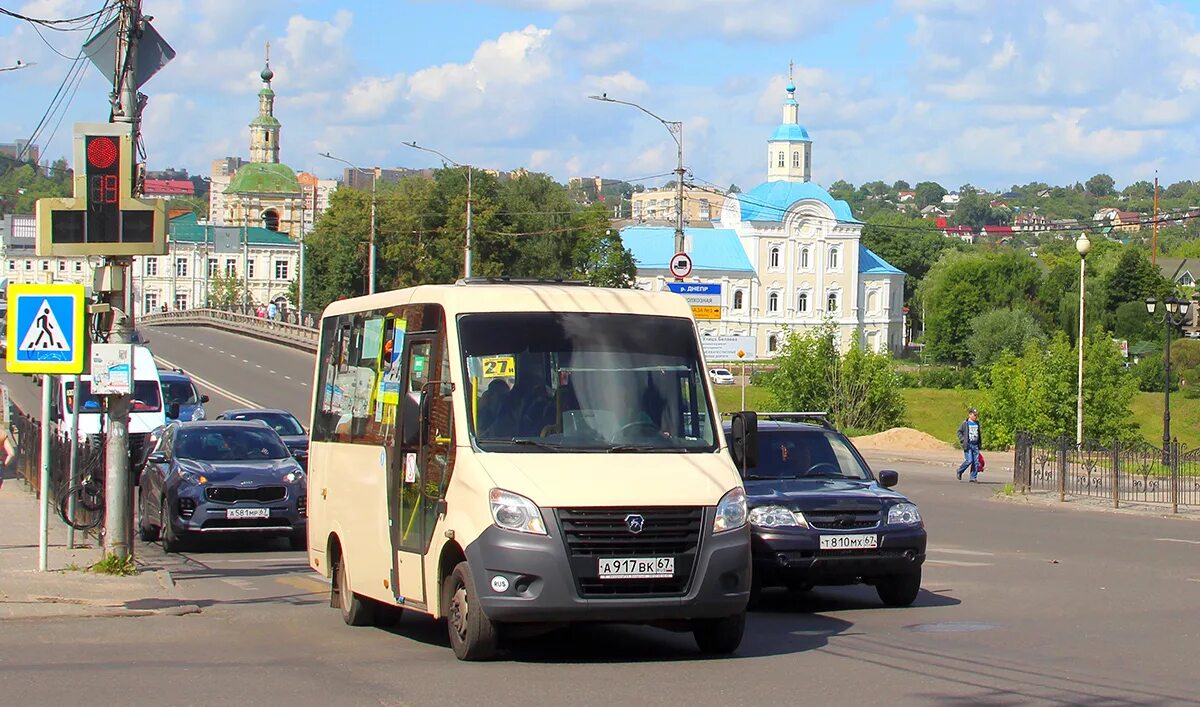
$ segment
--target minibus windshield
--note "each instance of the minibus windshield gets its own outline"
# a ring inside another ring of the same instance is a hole
[[[131,412],[156,412],[162,410],[162,405],[159,390],[159,382],[151,380],[135,380],[133,390],[133,398]],[[80,413],[87,413],[99,412],[101,408],[100,402],[91,392],[91,383],[85,380],[80,382]],[[73,393],[69,387],[66,392],[66,411],[73,410]]]
[[[471,435],[477,446],[486,451],[525,452],[704,452],[716,449],[716,434],[692,322],[682,318],[622,314],[537,312],[462,314],[457,321],[469,388]]]

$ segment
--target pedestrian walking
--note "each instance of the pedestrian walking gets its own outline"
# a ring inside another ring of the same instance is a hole
[[[10,434],[4,426],[0,425],[0,451],[3,455],[3,461],[0,465],[0,487],[2,487],[4,480],[9,468],[16,459],[16,451]]]
[[[957,435],[960,445],[964,451],[964,461],[956,471],[957,480],[961,481],[964,472],[970,469],[969,482],[976,482],[980,466],[979,461],[982,438],[981,426],[978,420],[978,414],[976,409],[970,408],[966,419],[961,423],[957,431]]]
[[[267,318],[272,321],[276,321],[278,316],[278,310],[277,305],[272,301],[267,308]]]

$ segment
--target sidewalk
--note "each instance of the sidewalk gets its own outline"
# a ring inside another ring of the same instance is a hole
[[[51,509],[47,572],[38,572],[39,506],[35,496],[20,478],[8,474],[0,487],[0,621],[27,619],[138,616],[161,614],[179,615],[198,611],[198,607],[182,602],[169,572],[163,569],[139,563],[139,574],[129,577],[110,576],[84,571],[102,557],[93,539],[76,532],[76,542],[86,547],[67,550],[67,528]]]

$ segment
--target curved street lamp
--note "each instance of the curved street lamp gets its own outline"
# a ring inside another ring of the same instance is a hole
[[[376,192],[377,175],[371,170],[363,169],[344,159],[332,155],[328,152],[317,153],[323,157],[345,164],[355,171],[371,174],[370,228],[369,234],[368,273],[367,294],[375,294],[376,264]],[[301,264],[301,278],[303,278],[303,264]],[[300,253],[303,257],[303,247]]]
[[[464,278],[471,278],[473,268],[472,237],[472,167],[455,161],[436,149],[418,145],[415,141],[400,143],[408,147],[436,155],[443,160],[443,166],[448,163],[466,170],[467,180],[466,227],[464,247]]]
[[[685,244],[683,221],[683,202],[684,198],[683,181],[685,172],[683,164],[683,123],[679,121],[668,121],[636,103],[610,98],[605,94],[588,96],[588,99],[630,106],[639,110],[660,122],[669,132],[677,145],[676,191],[676,204],[675,253],[683,253]]]

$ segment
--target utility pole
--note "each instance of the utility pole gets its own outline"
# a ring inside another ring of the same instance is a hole
[[[123,560],[132,555],[132,505],[130,457],[128,430],[132,394],[111,397],[108,412],[109,433],[106,440],[105,457],[106,462],[104,552]],[[140,105],[136,87],[137,46],[141,35],[141,0],[121,0],[116,48],[111,122],[129,124],[133,143],[137,146],[140,129]],[[127,306],[131,257],[105,256],[105,269],[110,281],[109,303],[112,309],[112,319],[109,342],[128,345],[132,343],[133,313]],[[132,182],[132,196],[138,196],[137,164],[135,159],[128,167],[134,171]],[[131,385],[136,377],[130,374]]]
[[[372,182],[370,212],[370,228],[368,250],[368,294],[375,294],[376,267],[376,235],[377,184],[378,178],[378,172],[372,171]]]
[[[299,247],[299,264],[297,298],[296,307],[298,315],[303,313],[304,289],[304,248],[305,226],[305,215],[307,204],[307,196],[302,189],[300,218]],[[317,186],[315,184],[313,188],[314,200],[314,211]]]

